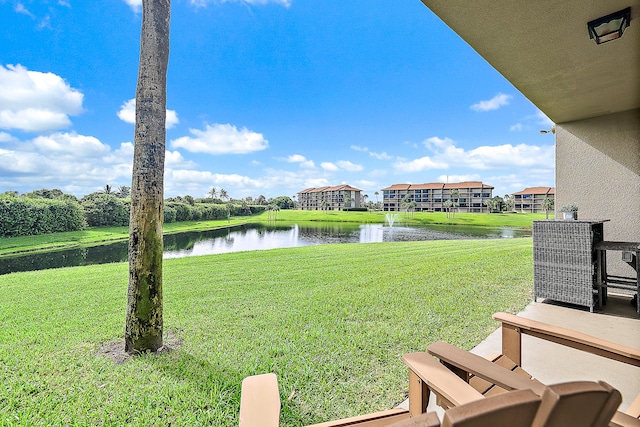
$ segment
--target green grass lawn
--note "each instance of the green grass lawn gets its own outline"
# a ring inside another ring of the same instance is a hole
[[[326,245],[165,260],[164,267],[165,331],[182,344],[169,353],[136,357],[120,365],[100,353],[101,346],[123,338],[126,307],[127,267],[124,263],[0,275],[0,425],[196,425],[237,426],[241,380],[249,375],[274,371],[279,376],[283,426],[293,426],[388,409],[407,398],[407,372],[400,358],[403,353],[424,350],[429,343],[442,339],[470,350],[498,326],[490,317],[495,311],[517,312],[532,300],[532,240],[518,239]]]

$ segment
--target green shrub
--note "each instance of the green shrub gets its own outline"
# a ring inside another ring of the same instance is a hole
[[[129,225],[129,203],[113,194],[99,193],[94,193],[84,197],[81,202],[85,215],[86,222],[90,226],[108,226]]]
[[[0,237],[24,236],[67,231],[76,231],[82,229],[85,223],[82,210],[79,204],[71,199],[60,200],[54,199],[17,197],[9,195],[0,195]]]

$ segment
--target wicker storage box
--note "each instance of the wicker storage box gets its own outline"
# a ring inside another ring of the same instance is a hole
[[[534,279],[534,292],[535,298],[544,298],[587,307],[592,311],[597,297],[596,262],[597,258],[594,245],[603,240],[603,221],[567,220],[533,221]]]

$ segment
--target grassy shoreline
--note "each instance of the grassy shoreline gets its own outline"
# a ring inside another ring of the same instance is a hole
[[[9,274],[0,281],[0,406],[0,425],[196,425],[237,426],[240,382],[247,375],[276,371],[280,382],[283,426],[292,426],[387,409],[404,400],[407,392],[406,369],[400,360],[403,353],[424,350],[429,343],[442,340],[470,349],[497,327],[490,315],[497,311],[519,312],[532,298],[532,263],[531,238],[515,239],[325,245],[164,260],[165,330],[182,342],[180,347],[162,355],[137,357],[119,365],[99,353],[101,346],[122,339],[126,306],[127,266],[123,263]]]
[[[93,227],[82,231],[58,233],[43,235],[6,238],[0,238],[0,257],[14,255],[26,252],[68,249],[86,246],[93,246],[127,240],[128,236],[128,227]],[[496,227],[503,226],[521,228],[530,228],[533,220],[544,219],[545,214],[464,214],[458,213],[452,218],[447,219],[445,213],[414,213],[411,217],[399,212],[395,223],[416,225],[439,224]],[[277,222],[307,221],[312,222],[338,222],[385,223],[385,212],[349,212],[331,211],[327,212],[315,211],[284,210],[277,213]],[[207,231],[242,224],[259,222],[268,223],[267,212],[255,216],[233,218],[229,221],[225,220],[197,221],[179,222],[164,225],[164,234],[172,234],[190,231]]]

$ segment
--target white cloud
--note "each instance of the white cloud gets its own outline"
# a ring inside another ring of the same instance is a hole
[[[481,178],[479,174],[453,174],[451,175],[440,175],[437,181],[442,183],[453,182],[478,181],[481,181]]]
[[[135,124],[135,113],[136,99],[132,98],[121,105],[121,109],[117,112],[117,116],[123,121],[131,124]],[[166,121],[165,125],[166,129],[174,128],[173,127],[180,122],[179,121],[176,111],[167,109],[166,112]]]
[[[470,108],[475,111],[483,112],[500,109],[500,107],[508,105],[512,96],[505,94],[499,93],[490,100],[481,101],[477,103],[472,105]]]
[[[267,183],[263,180],[258,180],[237,174],[215,174],[208,171],[186,170],[170,170],[167,177],[172,185],[182,184],[197,183],[204,184],[210,187],[213,185],[220,186],[247,186],[253,188],[264,188]]]
[[[307,161],[308,160],[304,156],[297,154],[293,154],[284,159],[284,161],[291,163],[302,163]]]
[[[501,169],[507,169],[513,167],[525,168],[538,167],[546,168],[554,166],[555,149],[553,145],[544,145],[540,146],[523,144],[514,145],[508,144],[493,146],[482,146],[469,150],[455,146],[455,141],[448,138],[431,137],[422,142],[433,154],[412,160],[406,159],[400,159],[393,165],[396,172],[417,172],[434,169],[446,169],[454,166],[480,170]]]
[[[335,172],[339,170],[338,165],[337,167],[334,163],[328,162],[322,162],[321,164],[321,168],[327,171],[331,172]]]
[[[207,123],[205,130],[190,129],[190,133],[195,137],[182,137],[171,141],[171,146],[175,148],[183,148],[188,151],[205,153],[214,155],[221,154],[244,154],[263,150],[268,147],[268,142],[261,133],[257,133],[249,130],[245,127],[239,130],[234,126],[230,124],[220,124],[208,125]]]
[[[165,151],[165,168],[193,168],[197,165],[194,162],[186,160],[179,151]]]
[[[47,136],[39,136],[33,140],[34,145],[38,148],[41,153],[45,155],[52,155],[56,156],[65,155],[83,157],[91,157],[105,155],[110,151],[110,147],[104,144],[94,137],[81,135],[73,133],[57,133]]]
[[[5,132],[0,132],[0,143],[16,142],[18,140],[15,138],[11,135]]]
[[[41,170],[41,165],[42,161],[36,153],[23,153],[10,150],[0,149],[0,176],[8,176],[17,174],[20,175],[35,174]]]
[[[449,148],[454,146],[454,142],[452,139],[448,138],[431,137],[422,142],[424,146],[432,150],[445,150]]]
[[[403,160],[399,160],[393,164],[394,169],[398,172],[418,172],[433,169],[445,169],[449,166],[445,163],[440,163],[427,156],[409,161]]]
[[[14,11],[17,13],[23,14],[29,16],[33,18],[35,18],[34,14],[29,11],[21,2],[17,2],[14,8]]]
[[[367,152],[369,151],[368,147],[363,147],[355,145],[351,145],[350,148],[355,151]]]
[[[510,127],[510,131],[522,131],[523,127],[521,123],[516,123],[518,124],[515,124]]]
[[[142,0],[124,0],[127,5],[135,12],[137,13],[141,12],[142,8]]]
[[[390,160],[394,158],[385,152],[380,153],[370,152],[369,154],[373,157],[379,160]]]
[[[537,146],[522,144],[515,145],[507,144],[496,146],[482,146],[466,152],[458,162],[472,168],[485,170],[490,169],[509,168],[514,167],[527,168],[537,166],[554,165],[554,154],[555,150],[553,146]],[[454,158],[449,160],[453,162]]]
[[[73,88],[60,77],[52,73],[45,73],[28,70],[20,65],[7,65],[7,67],[0,65],[0,128],[7,129],[17,129],[29,132],[37,132],[60,129],[70,126],[71,122],[69,116],[82,114],[83,93]]]
[[[343,160],[336,162],[338,167],[344,170],[351,172],[358,172],[363,170],[364,169],[362,165],[355,164],[349,161],[346,161]]]

